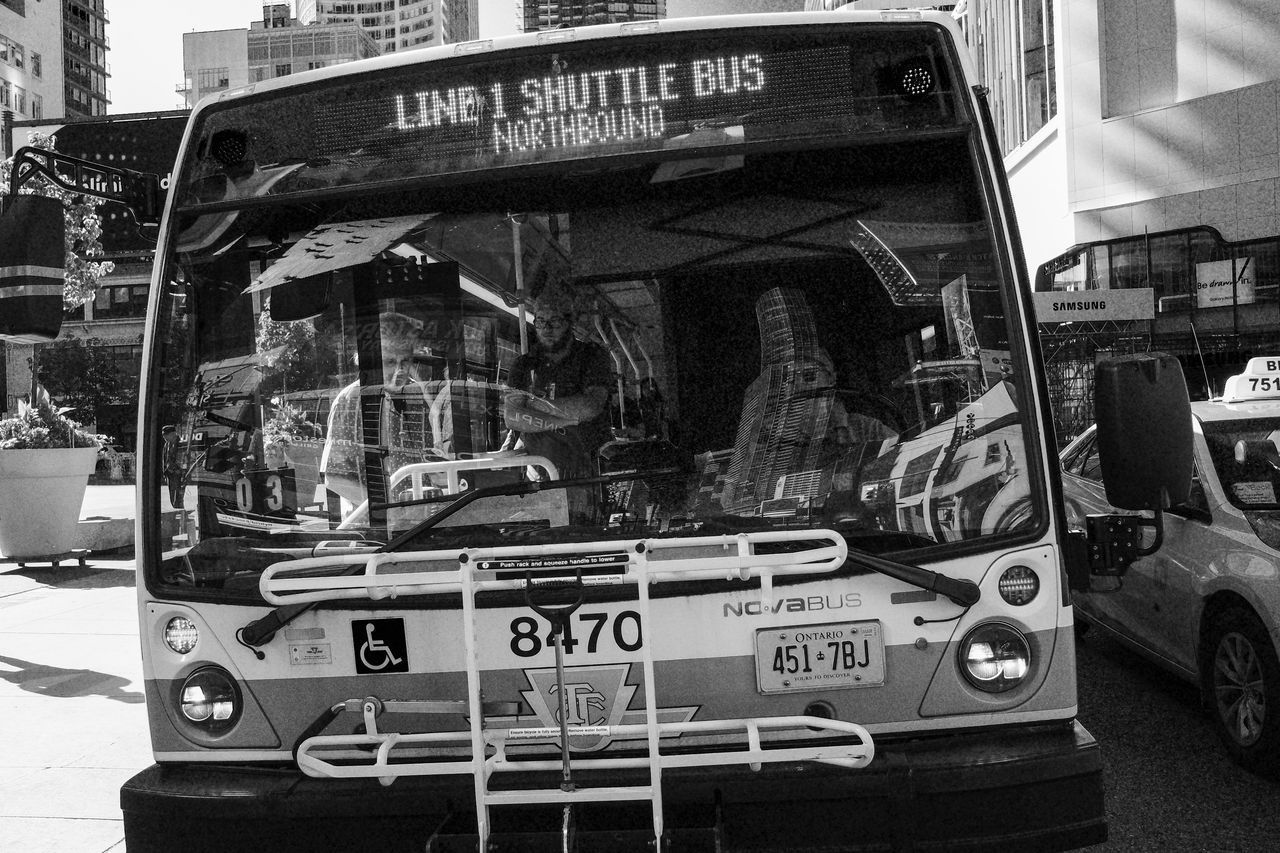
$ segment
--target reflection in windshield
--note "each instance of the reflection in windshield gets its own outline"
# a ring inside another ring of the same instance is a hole
[[[498,492],[441,516],[425,537],[467,535],[472,543],[685,535],[778,527],[829,527],[868,550],[895,551],[986,536],[1032,524],[1035,511],[1024,448],[1018,381],[983,212],[960,140],[936,145],[935,158],[877,149],[747,156],[719,170],[644,167],[433,193],[430,208],[414,193],[339,203],[245,208],[218,238],[177,255],[163,305],[163,401],[179,435],[164,489],[177,519],[167,577],[174,582],[251,590],[264,560],[378,546],[426,523],[458,496],[491,486]]]
[[[1205,437],[1218,478],[1228,499],[1239,509],[1280,510],[1280,500],[1277,496],[1280,491],[1280,418],[1269,417],[1206,422],[1202,424]]]

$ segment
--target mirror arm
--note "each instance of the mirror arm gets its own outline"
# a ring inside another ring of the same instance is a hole
[[[14,154],[10,185],[10,195],[17,196],[19,189],[37,175],[41,175],[63,189],[98,199],[119,203],[128,208],[138,225],[158,225],[164,196],[160,188],[159,178],[154,174],[114,167],[27,145]]]
[[[1159,508],[1155,508],[1153,519],[1140,519],[1139,524],[1143,527],[1153,529],[1155,533],[1154,539],[1150,546],[1143,548],[1139,548],[1137,552],[1138,556],[1143,557],[1153,554],[1161,547],[1163,540],[1163,510]]]

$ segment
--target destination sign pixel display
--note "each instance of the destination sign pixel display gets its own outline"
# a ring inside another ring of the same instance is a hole
[[[589,153],[681,147],[682,138],[701,127],[757,126],[853,114],[854,106],[848,48],[813,46],[789,50],[690,50],[643,61],[613,53],[545,54],[534,59],[461,67],[383,85],[354,99],[349,91],[323,108],[329,117],[318,126],[333,133],[353,126],[353,110],[364,111],[366,133],[372,111],[379,143],[389,148],[426,146],[438,154],[486,161],[530,157],[578,156]]]
[[[722,101],[765,91],[768,83],[763,55],[755,52],[677,62],[663,62],[574,73],[559,71],[539,76],[491,83],[486,90],[467,85],[444,89],[427,89],[393,95],[396,129],[404,132],[453,126],[475,128],[487,133],[492,152],[501,153],[665,138],[667,132],[666,109],[679,101],[700,101],[720,97]]]
[[[286,180],[252,193],[256,196],[385,182],[497,167],[612,155],[694,151],[719,146],[817,138],[836,139],[895,131],[929,131],[968,122],[948,73],[953,49],[933,27],[898,25],[863,29],[791,27],[656,38],[638,36],[402,65],[251,95],[201,111],[194,157],[219,150],[213,139],[248,137],[248,157],[257,164],[304,163]],[[224,168],[208,159],[187,169],[194,177]],[[914,89],[904,96],[899,68],[912,68]]]

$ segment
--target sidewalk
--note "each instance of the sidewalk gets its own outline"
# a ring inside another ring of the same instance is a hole
[[[120,853],[124,850],[119,788],[129,777],[152,762],[143,693],[136,609],[135,561],[97,554],[87,556],[84,569],[72,560],[56,568],[39,563],[21,568],[13,561],[0,561],[0,850],[28,853]],[[133,524],[133,486],[95,486],[89,489],[80,517]]]

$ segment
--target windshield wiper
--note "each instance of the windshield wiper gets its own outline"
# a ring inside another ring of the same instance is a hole
[[[920,567],[882,557],[860,549],[849,547],[847,561],[859,567],[891,577],[922,589],[943,595],[959,606],[970,607],[980,601],[981,593],[977,584],[970,580],[953,578],[944,574]]]
[[[592,485],[601,485],[643,478],[680,475],[685,473],[681,468],[673,467],[621,472],[599,477],[545,481],[524,481],[479,488],[460,494],[441,510],[390,541],[375,553],[393,552],[472,503],[487,497],[527,495],[542,491]],[[315,606],[316,602],[279,605],[269,614],[246,625],[235,633],[242,644],[255,649],[255,654],[261,655],[255,648],[269,643],[280,629],[297,617]],[[402,507],[428,504],[448,500],[450,496],[432,496],[411,500],[377,505],[378,508]],[[364,570],[364,564],[353,564],[344,574],[354,575]]]
[[[395,551],[472,503],[488,497],[527,495],[549,490],[595,485],[602,485],[641,478],[680,475],[684,473],[679,467],[621,472],[599,477],[546,481],[525,481],[480,488],[463,493],[441,510],[390,541],[377,551],[383,553]],[[941,573],[882,557],[850,547],[847,560],[858,567],[883,574],[925,590],[941,594],[960,606],[969,607],[980,601],[981,594],[978,586],[972,581],[954,578]],[[237,633],[237,639],[251,647],[261,646],[271,641],[278,630],[298,616],[316,606],[315,602],[280,605],[265,616],[248,624]],[[441,497],[428,497],[420,499],[393,503],[386,506],[409,506],[439,502]],[[364,570],[364,564],[354,564],[344,573],[353,575]]]

